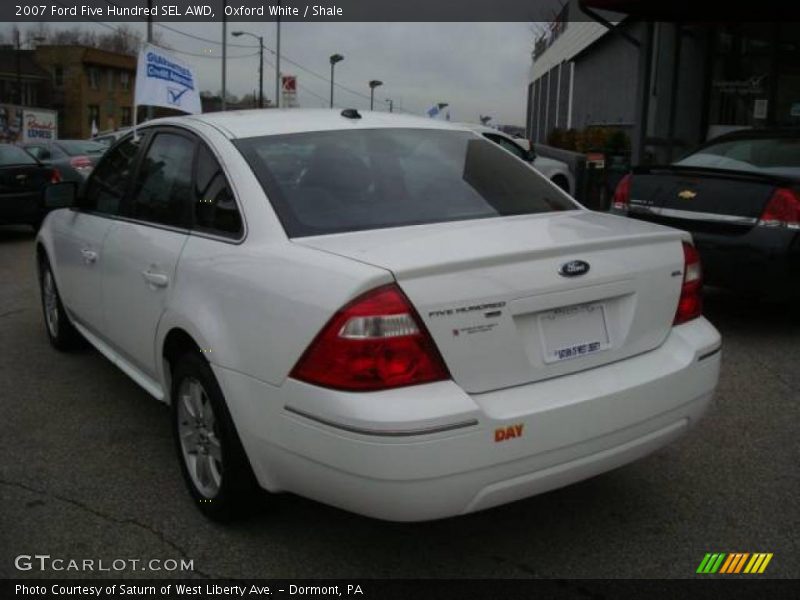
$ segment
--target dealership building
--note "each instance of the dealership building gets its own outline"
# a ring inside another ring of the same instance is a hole
[[[800,22],[747,22],[723,23],[670,21],[654,11],[657,4],[632,0],[573,0],[567,3],[545,34],[537,38],[529,77],[526,128],[529,139],[545,144],[554,129],[582,129],[595,126],[610,126],[624,130],[630,138],[633,163],[669,162],[706,139],[735,128],[800,125]]]

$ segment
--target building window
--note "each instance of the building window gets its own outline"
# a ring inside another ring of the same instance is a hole
[[[132,125],[132,111],[130,107],[122,107],[121,112],[121,127],[128,127]]]
[[[130,88],[130,73],[126,71],[121,71],[119,75],[119,79],[121,88],[127,92]]]
[[[94,124],[99,127],[100,123],[100,111],[98,105],[89,105],[88,110],[88,123],[90,127]]]
[[[108,69],[107,72],[107,81],[108,91],[113,91],[114,89],[114,70],[112,69]]]
[[[59,87],[63,85],[63,81],[64,71],[62,66],[56,65],[53,72],[54,78],[54,85]]]
[[[99,70],[93,66],[88,69],[88,79],[90,88],[95,89],[99,89],[99,81],[100,77]]]

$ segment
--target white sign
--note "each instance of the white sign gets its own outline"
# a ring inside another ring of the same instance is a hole
[[[27,142],[43,141],[44,140],[51,141],[57,139],[57,115],[56,111],[46,110],[30,109],[26,108],[23,112],[23,132],[22,141]]]
[[[158,106],[170,108],[193,114],[202,112],[196,76],[192,67],[163,50],[150,44],[144,44],[139,54],[135,87],[134,105]]]

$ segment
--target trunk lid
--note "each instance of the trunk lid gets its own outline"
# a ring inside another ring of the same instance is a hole
[[[471,394],[528,383],[594,367],[653,349],[661,344],[671,328],[682,282],[683,256],[680,231],[588,211],[567,212],[376,230],[294,239],[295,243],[388,269],[415,307],[435,341],[455,381]],[[589,265],[588,271],[575,277],[558,274],[564,265],[575,260]]]
[[[639,168],[634,171],[631,181],[629,212],[637,218],[699,232],[730,234],[743,234],[755,225],[776,188],[780,185],[793,185],[775,176],[699,167],[674,166]]]
[[[14,165],[10,166],[0,167],[0,194],[15,194],[41,190],[49,181],[49,170],[39,165]]]

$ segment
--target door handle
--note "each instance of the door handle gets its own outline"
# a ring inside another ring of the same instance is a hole
[[[156,287],[166,287],[169,282],[169,277],[165,274],[148,270],[142,272],[144,279],[150,284]]]
[[[80,251],[85,263],[90,264],[95,263],[98,257],[98,253],[90,248],[84,248]]]

